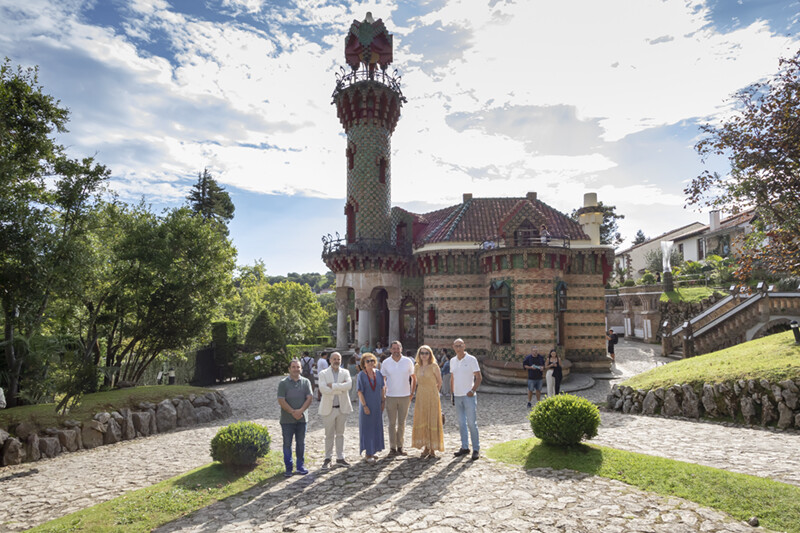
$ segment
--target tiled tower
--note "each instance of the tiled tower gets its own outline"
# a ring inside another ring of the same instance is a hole
[[[391,180],[390,149],[391,137],[400,115],[400,109],[404,100],[397,79],[385,72],[393,58],[392,37],[380,19],[374,21],[370,12],[364,21],[353,21],[345,40],[345,58],[352,71],[338,78],[333,97],[339,119],[347,135],[346,159],[347,177],[347,193],[345,209],[347,220],[346,243],[360,242],[366,244],[391,242]]]

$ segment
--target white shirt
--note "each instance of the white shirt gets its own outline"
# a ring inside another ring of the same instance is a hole
[[[320,372],[324,370],[329,367],[329,365],[328,361],[323,358],[320,358],[317,363],[317,371]]]
[[[386,359],[381,365],[381,373],[386,379],[387,397],[406,397],[411,395],[410,379],[414,372],[414,364],[411,359],[401,356],[399,361],[396,362],[392,357]]]
[[[458,356],[453,357],[450,361],[450,370],[453,380],[453,392],[454,396],[465,396],[472,388],[474,384],[474,373],[480,371],[479,363],[475,357],[465,352],[463,359],[459,360]]]

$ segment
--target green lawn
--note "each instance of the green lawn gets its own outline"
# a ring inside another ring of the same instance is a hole
[[[638,375],[622,383],[635,389],[650,389],[686,383],[699,386],[706,382],[713,383],[742,379],[766,379],[772,382],[800,378],[800,346],[794,345],[794,337],[790,331],[769,336],[715,352],[673,362],[660,366]]]
[[[273,451],[253,469],[233,470],[224,467],[219,463],[212,463],[187,473],[146,488],[131,492],[117,498],[74,513],[34,528],[28,531],[54,533],[81,532],[115,532],[123,533],[146,532],[214,503],[257,486],[264,485],[276,479],[282,479],[283,465],[279,452]]]
[[[66,419],[82,421],[91,419],[96,412],[116,410],[127,407],[131,407],[143,401],[157,403],[168,398],[173,398],[179,395],[187,396],[191,394],[201,395],[213,390],[185,385],[165,385],[163,386],[146,386],[120,389],[84,395],[77,406],[73,407],[66,416],[59,416],[55,410],[56,404],[42,404],[16,407],[0,411],[0,427],[8,429],[9,425],[27,420],[32,421],[40,428],[54,427]]]
[[[489,449],[487,456],[503,462],[522,466],[528,469],[547,467],[557,470],[568,469],[621,481],[641,489],[667,496],[676,496],[722,511],[739,520],[746,520],[757,515],[763,527],[790,532],[800,532],[800,487],[765,479],[683,462],[593,445],[581,445],[571,448],[544,445],[539,439],[531,438],[503,443]]]
[[[723,296],[727,295],[717,289],[706,287],[685,287],[683,288],[677,288],[673,291],[663,292],[660,298],[660,302],[670,302],[674,303],[683,302],[693,303],[701,301],[707,298],[713,294],[717,294],[719,296]]]

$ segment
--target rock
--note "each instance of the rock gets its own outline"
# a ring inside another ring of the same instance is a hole
[[[673,385],[667,389],[662,410],[662,414],[670,417],[679,416],[681,413],[681,390],[679,386]]]
[[[26,461],[32,462],[33,461],[37,461],[41,458],[40,443],[40,439],[37,433],[31,433],[26,440],[25,453],[26,451]]]
[[[130,381],[121,381],[116,384],[116,387],[120,389],[124,388],[128,388],[135,387],[135,383]]]
[[[612,392],[607,395],[606,400],[606,407],[609,409],[614,409],[617,399]]]
[[[104,434],[106,430],[105,426],[96,420],[92,420],[82,428],[81,435],[84,449],[93,449],[104,444]]]
[[[743,390],[745,390],[746,386],[745,382],[743,380],[739,380],[734,383],[734,392],[737,397],[741,396]]]
[[[791,426],[793,422],[794,414],[793,410],[788,407],[785,402],[779,402],[778,407],[779,419],[778,417],[777,427],[781,429],[785,429]]]
[[[208,398],[204,395],[200,396],[198,396],[193,399],[192,403],[195,407],[208,406],[210,402]]]
[[[655,394],[652,390],[648,391],[643,402],[642,407],[642,413],[646,415],[651,415],[657,413],[659,408],[659,402]]]
[[[218,402],[220,405],[220,411],[219,409],[220,418],[225,418],[229,417],[233,415],[232,407],[223,393],[219,392],[217,394],[218,398]]]
[[[135,429],[137,436],[148,436],[150,433],[150,413],[146,411],[142,412],[135,412],[131,413],[133,421],[133,426]]]
[[[800,414],[796,414],[795,417],[794,424],[795,428],[800,428]]]
[[[641,402],[635,401],[634,401],[630,409],[630,414],[637,414],[641,413]]]
[[[624,399],[620,398],[617,398],[614,405],[614,410],[619,411],[621,411],[623,407],[624,403]]]
[[[158,428],[157,424],[155,406],[154,408],[147,411],[150,415],[149,425],[150,435],[154,435],[158,433]]]
[[[733,386],[725,383],[719,383],[715,385],[715,396],[721,400],[717,405],[720,416],[729,416],[734,419],[738,410],[737,407],[738,403],[735,395],[733,391]]]
[[[747,523],[751,526],[754,527],[759,527],[759,525],[760,523],[758,518],[754,516],[750,518]]]
[[[107,424],[106,431],[104,435],[103,443],[107,445],[116,443],[122,440],[122,430],[120,425],[116,419],[112,417],[109,420]]]
[[[743,396],[740,401],[741,408],[741,412],[744,423],[748,425],[752,425],[755,421],[755,410],[752,399],[748,396]]]
[[[2,447],[5,442],[10,436],[10,434],[1,428],[0,429],[0,449],[2,449]]]
[[[776,413],[776,409],[769,396],[769,394],[765,393],[761,395],[762,404],[762,408],[761,425],[765,426],[777,419]]]
[[[662,387],[656,389],[654,393],[656,397],[656,399],[660,401],[658,402],[662,402],[665,398],[666,390]]]
[[[176,423],[177,427],[186,427],[194,425],[197,423],[197,416],[195,413],[195,409],[190,401],[191,400],[183,399],[178,402],[176,409]]]
[[[214,419],[213,410],[208,407],[202,406],[195,409],[197,420],[199,424],[210,422]]]
[[[700,402],[698,397],[693,388],[689,384],[684,384],[681,388],[683,393],[682,410],[684,416],[697,419],[700,417]]]
[[[44,432],[46,434],[57,438],[58,432],[59,434],[60,429],[51,427],[45,429]]]
[[[113,411],[111,414],[111,417],[115,420],[116,420],[118,424],[122,421],[124,417],[117,411]]]
[[[209,392],[205,394],[205,396],[209,401],[208,407],[215,411],[219,408],[219,403],[218,403],[216,394],[213,392]]]
[[[122,432],[122,436],[124,440],[128,440],[136,438],[136,431],[133,420],[131,411],[126,408],[120,409],[120,413],[123,418],[120,424]]]
[[[790,380],[784,380],[778,383],[780,385],[782,389],[790,390],[790,391],[795,393],[796,394],[800,393],[800,389]]]
[[[780,386],[776,384],[774,384],[770,386],[771,396],[772,401],[776,402],[781,400],[782,396],[782,391]]]
[[[39,440],[39,449],[42,457],[49,458],[55,457],[60,454],[62,450],[61,445],[57,437],[40,437]]]
[[[71,428],[80,427],[81,425],[80,421],[74,420],[65,420],[63,423],[64,426],[71,429]]]
[[[4,466],[21,464],[25,460],[26,454],[25,448],[21,442],[17,438],[11,437],[6,440],[2,449],[2,463]]]
[[[798,393],[787,387],[782,389],[781,396],[786,404],[790,409],[797,409],[798,405]]]
[[[107,412],[102,412],[100,413],[96,413],[93,418],[102,424],[106,424],[109,420],[111,418],[111,414]]]
[[[174,430],[177,424],[177,411],[171,400],[166,399],[158,404],[156,412],[157,431],[161,433]]]
[[[77,451],[79,448],[79,429],[60,429],[57,434],[58,439],[63,451],[65,450],[71,452]]]
[[[719,411],[717,407],[716,397],[714,387],[708,383],[704,383],[702,391],[701,401],[706,414],[706,416],[713,418],[719,417]]]
[[[622,412],[626,414],[630,413],[631,412],[631,408],[633,404],[631,397],[627,397],[623,402]]]
[[[18,424],[14,430],[15,435],[21,442],[25,442],[29,435],[36,433],[38,429],[36,425],[31,422],[27,421],[23,421]]]

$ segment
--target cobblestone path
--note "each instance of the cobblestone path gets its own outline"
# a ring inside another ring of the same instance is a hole
[[[451,457],[460,444],[453,406],[444,405],[447,418],[445,442],[447,451],[437,461],[419,459],[414,449],[406,459],[382,459],[373,467],[357,462],[357,421],[352,414],[348,423],[345,448],[353,467],[319,471],[324,438],[314,403],[306,442],[311,475],[282,480],[267,488],[259,488],[211,506],[191,516],[164,526],[160,531],[324,531],[340,525],[357,532],[371,530],[393,532],[412,530],[441,531],[748,531],[753,529],[717,512],[677,499],[659,497],[604,478],[547,469],[526,471],[485,459],[474,462]],[[0,469],[0,531],[19,531],[171,477],[210,462],[209,441],[220,426],[236,420],[253,420],[268,426],[276,447],[281,445],[275,394],[278,377],[265,380],[222,386],[234,409],[234,417],[222,423],[97,448],[33,463]],[[596,443],[751,474],[800,485],[800,435],[679,420],[605,413]],[[479,394],[479,425],[483,450],[497,443],[532,436],[527,420],[524,395]],[[618,346],[617,376],[611,380],[600,380],[590,389],[576,393],[595,401],[603,399],[614,382],[664,362],[650,346],[623,341]]]

